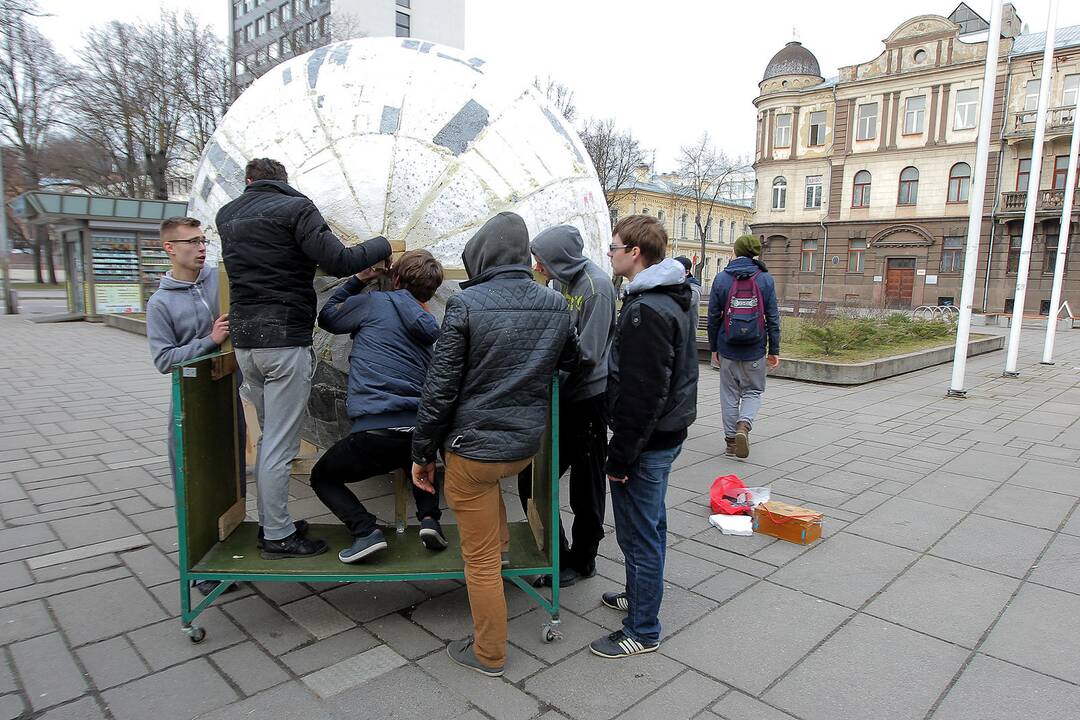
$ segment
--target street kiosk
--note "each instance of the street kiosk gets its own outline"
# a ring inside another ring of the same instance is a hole
[[[243,581],[322,582],[353,582],[464,579],[464,568],[456,524],[443,526],[450,547],[438,553],[425,549],[419,539],[418,526],[406,526],[406,501],[411,496],[405,472],[395,473],[395,533],[391,534],[389,546],[374,563],[349,565],[341,563],[333,551],[316,557],[264,560],[256,550],[258,523],[245,521],[245,504],[241,491],[239,435],[237,431],[236,363],[231,350],[198,358],[172,368],[173,426],[177,450],[175,488],[179,553],[181,616],[182,629],[195,644],[203,641],[207,632],[194,622],[230,584]],[[536,601],[551,617],[539,628],[545,643],[561,638],[559,612],[559,566],[558,381],[553,379],[550,423],[533,466],[533,492],[528,521],[510,523],[510,565],[503,568],[503,575]],[[344,525],[311,525],[312,535],[326,540],[331,547],[346,547],[352,541]],[[192,582],[212,579],[220,583],[200,603],[192,605]],[[551,576],[551,599],[544,597],[525,580],[525,576]]]

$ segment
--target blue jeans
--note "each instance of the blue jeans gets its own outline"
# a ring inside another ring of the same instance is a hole
[[[610,482],[617,541],[625,557],[626,587],[629,611],[623,622],[623,630],[626,635],[644,644],[656,644],[660,638],[660,624],[658,616],[664,591],[663,573],[666,554],[666,536],[667,528],[665,498],[671,466],[681,451],[681,444],[673,448],[643,452],[631,468],[626,483]]]

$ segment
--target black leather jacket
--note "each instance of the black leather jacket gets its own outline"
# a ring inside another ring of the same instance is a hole
[[[536,283],[528,266],[530,255],[527,229],[519,216],[504,212],[492,219],[467,243],[462,258],[470,279],[447,303],[441,331],[426,379],[413,438],[412,459],[421,465],[433,461],[439,448],[473,460],[491,462],[510,462],[536,455],[550,409],[549,389],[555,369],[575,370],[580,352],[566,302],[560,293]]]

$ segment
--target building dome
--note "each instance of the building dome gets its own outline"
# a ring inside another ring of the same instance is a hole
[[[817,58],[797,41],[791,41],[770,60],[764,73],[763,82],[775,77],[792,75],[821,77],[820,67]]]

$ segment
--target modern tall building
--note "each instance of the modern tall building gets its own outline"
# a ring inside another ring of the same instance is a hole
[[[753,231],[763,239],[766,257],[784,300],[824,301],[869,307],[959,303],[965,251],[968,204],[978,130],[980,93],[987,46],[988,23],[962,2],[949,17],[926,15],[907,20],[889,34],[879,57],[841,68],[837,77],[824,79],[814,54],[797,42],[790,42],[771,59],[759,86],[756,153],[757,201]],[[1012,310],[1044,44],[1043,33],[1022,34],[1014,7],[1007,3],[1003,20],[975,299],[976,309],[998,313]],[[1050,80],[1050,106],[1044,150],[1026,311],[1048,313],[1074,106],[1080,78],[1080,26],[1059,29]],[[1080,259],[1068,256],[1063,297],[1080,310]],[[1074,249],[1080,234],[1076,204],[1070,236]]]
[[[390,36],[419,38],[459,48],[464,48],[464,0],[228,0],[230,16],[229,48],[233,63],[231,75],[235,96],[257,78],[282,61],[333,41],[358,37]]]

